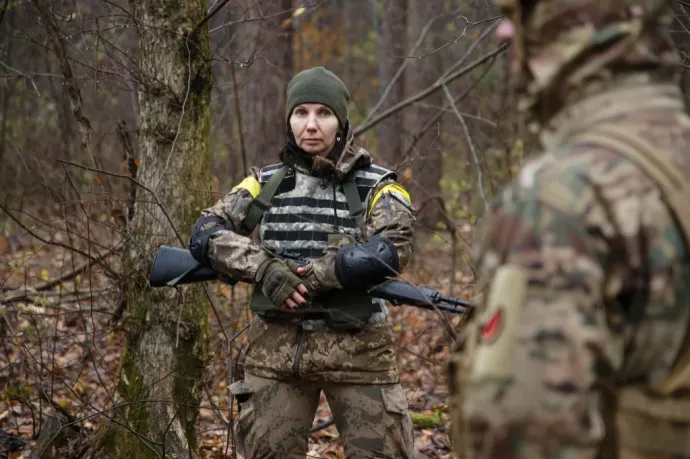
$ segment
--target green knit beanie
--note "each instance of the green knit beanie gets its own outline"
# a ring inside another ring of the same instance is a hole
[[[289,120],[293,110],[298,105],[305,103],[319,103],[330,107],[333,111],[340,123],[341,127],[345,126],[347,122],[347,107],[350,96],[348,89],[342,81],[333,73],[323,67],[318,66],[298,73],[290,82],[287,89],[286,120],[289,126]]]

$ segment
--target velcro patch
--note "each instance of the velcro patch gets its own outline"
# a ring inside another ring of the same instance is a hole
[[[527,289],[527,275],[521,267],[512,265],[503,265],[498,268],[493,277],[487,298],[487,320],[481,329],[477,348],[473,364],[472,379],[476,381],[480,380],[498,378],[507,378],[511,376],[515,346],[516,331],[519,325],[523,305],[526,299]]]
[[[498,307],[492,314],[489,320],[483,327],[480,333],[481,344],[488,345],[496,341],[503,329],[504,320],[504,311],[503,307]]]

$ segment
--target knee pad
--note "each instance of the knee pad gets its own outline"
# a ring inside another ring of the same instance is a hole
[[[207,256],[208,246],[208,241],[212,235],[219,231],[228,229],[223,219],[214,215],[210,216],[203,216],[198,219],[196,223],[189,242],[189,250],[193,257],[199,262],[206,266],[211,266]]]
[[[336,255],[335,268],[338,280],[344,288],[359,289],[378,284],[384,281],[387,276],[398,276],[400,269],[400,263],[398,254],[394,244],[390,239],[376,235],[363,244],[346,244],[340,247]]]

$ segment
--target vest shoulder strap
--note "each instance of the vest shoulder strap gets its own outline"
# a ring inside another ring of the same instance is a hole
[[[667,156],[663,154],[638,135],[623,130],[614,126],[605,125],[599,127],[588,133],[576,136],[573,140],[580,141],[588,141],[608,147],[630,159],[658,185],[665,201],[670,208],[674,217],[684,236],[686,248],[690,249],[690,184],[680,171],[672,165]],[[690,389],[690,341],[686,338],[678,351],[680,357],[662,383],[654,388],[662,394],[670,394],[679,389]]]
[[[365,217],[364,207],[357,187],[355,174],[351,174],[343,183],[343,192],[346,198],[350,215],[355,221],[362,234],[366,236],[364,216]]]
[[[281,183],[288,171],[289,167],[284,165],[274,173],[262,188],[258,195],[254,199],[250,205],[246,216],[241,223],[242,228],[247,232],[251,232],[256,226],[261,219],[263,215],[271,206],[272,200]]]
[[[369,201],[371,191],[383,180],[396,178],[395,172],[375,164],[371,164],[363,168],[351,172],[343,183],[343,191],[347,200],[350,216],[356,221],[357,225],[364,235],[366,232],[365,225],[366,215],[366,211],[364,203]]]
[[[384,179],[395,179],[396,175],[393,171],[375,165],[371,165],[365,168],[355,171],[349,175],[342,185],[347,202],[350,215],[355,221],[360,230],[365,234],[365,209],[363,203],[367,198],[368,192]],[[248,232],[252,232],[265,213],[271,206],[271,202],[290,167],[286,165],[272,165],[262,168],[259,174],[259,178],[262,185],[261,190],[250,205],[246,216],[241,223],[242,228]],[[360,188],[357,183],[358,178],[363,179],[367,176],[370,186],[366,186],[366,193],[360,193]]]

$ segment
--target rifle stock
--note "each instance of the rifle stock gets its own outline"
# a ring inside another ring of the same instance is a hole
[[[214,280],[219,280],[228,284],[233,285],[238,282],[222,275],[196,261],[187,249],[162,245],[154,260],[149,277],[149,282],[152,287],[172,287],[179,285]],[[438,292],[426,287],[417,286],[404,282],[393,280],[388,280],[369,289],[367,293],[373,297],[389,301],[393,306],[408,305],[430,310],[438,309],[455,313],[466,313],[474,308],[470,303],[458,298],[443,296]]]
[[[220,280],[231,285],[237,284],[235,280],[220,275],[215,271],[206,267],[196,261],[187,249],[162,245],[160,248],[154,260],[149,277],[149,282],[152,287],[172,287],[179,285],[214,280]]]

